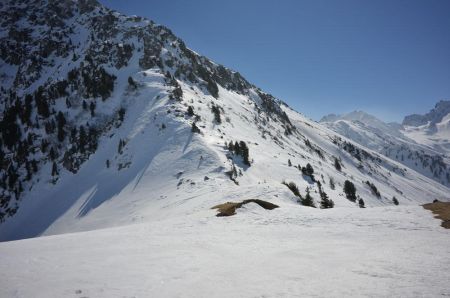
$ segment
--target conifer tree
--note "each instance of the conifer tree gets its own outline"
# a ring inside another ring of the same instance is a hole
[[[356,189],[354,185],[351,181],[347,180],[346,180],[344,184],[344,189],[343,189],[345,194],[346,194],[347,199],[348,199],[353,202],[356,202]]]
[[[91,101],[89,108],[90,108],[91,116],[92,117],[96,116],[95,115],[95,111],[96,105],[94,101]]]
[[[336,169],[336,170],[341,171],[341,165],[338,159],[335,157],[334,160],[334,165]]]
[[[89,126],[88,138],[89,142],[88,140],[89,151],[91,152],[95,152],[97,149],[98,144],[97,143],[97,131],[94,126],[93,128],[92,125],[90,128]]]
[[[24,178],[28,181],[31,180],[32,174],[31,163],[27,160],[25,164],[26,174],[26,178]],[[1,159],[0,161],[1,163]]]
[[[241,150],[238,142],[236,141],[234,145],[234,152],[236,155],[240,155],[241,154]]]
[[[325,209],[334,207],[334,203],[330,198],[329,200],[328,196],[323,189],[320,181],[315,182],[317,183],[318,188],[320,197],[321,197],[320,208]]]
[[[123,148],[125,145],[125,141],[121,139],[119,140],[118,149],[118,153],[121,154],[123,153]]]
[[[194,133],[201,133],[200,129],[198,127],[194,121],[192,124],[191,131]]]
[[[361,198],[359,198],[358,203],[360,208],[365,208],[365,204],[363,199]]]
[[[300,201],[302,197],[297,186],[294,182],[290,182],[288,183],[284,181],[283,180],[282,184],[286,185],[296,197],[298,197],[299,202],[302,202]]]
[[[66,133],[65,132],[64,127],[66,123],[66,120],[63,113],[60,110],[57,115],[57,135],[59,142],[63,142],[65,138]]]
[[[239,146],[240,146],[241,154],[242,155],[244,164],[250,166],[249,155],[249,150],[245,142],[244,141],[240,141]]]
[[[189,106],[187,110],[188,117],[189,116],[193,116],[194,115],[194,111],[192,106]]]
[[[306,171],[307,175],[312,176],[314,174],[314,170],[312,166],[308,163],[306,166]]]
[[[32,169],[34,173],[37,173],[38,169],[38,164],[36,160],[34,158],[31,162]]]
[[[70,138],[70,142],[72,143],[76,142],[76,138],[78,133],[76,126],[75,126],[71,129]]]
[[[230,143],[228,145],[228,149],[232,154],[234,151],[234,145],[232,141],[230,141]]]
[[[334,208],[334,201],[328,198],[328,195],[324,192],[322,192],[321,195],[321,200],[320,204],[322,209]]]
[[[216,123],[220,124],[221,122],[221,116],[219,107],[213,104],[211,108],[212,113],[213,111],[215,122],[216,120]]]
[[[38,114],[45,118],[48,118],[50,115],[50,111],[48,103],[48,99],[45,96],[43,87],[39,87],[37,91],[35,92],[35,96],[34,96]]]
[[[123,122],[124,121],[125,109],[126,108],[121,107],[118,112],[119,120],[119,121]]]
[[[137,87],[137,85],[131,76],[129,76],[128,79],[128,83],[132,88],[136,89]]]
[[[27,94],[25,97],[25,104],[23,114],[23,121],[29,125],[31,125],[31,114],[33,109],[32,104],[33,100],[33,96],[31,94]]]
[[[85,151],[85,147],[87,143],[87,135],[85,129],[83,125],[81,125],[79,129],[79,140],[78,138],[79,150],[82,153],[86,152]]]
[[[4,143],[8,148],[8,149],[12,149],[17,143],[21,137],[21,131],[20,127],[17,123],[17,118],[18,112],[16,106],[11,107],[6,109],[3,114],[3,119],[0,120],[0,135],[2,136]]]
[[[58,175],[59,174],[57,166],[58,165],[54,162],[53,161],[52,168],[52,175],[53,177]]]
[[[51,160],[55,160],[57,156],[56,157],[56,152],[54,148],[55,147],[51,147],[49,153],[49,157]]]
[[[395,205],[399,205],[399,203],[398,199],[394,196],[392,199],[392,200]]]
[[[41,142],[41,147],[40,145],[41,151],[42,153],[46,153],[48,146],[49,145],[47,140],[46,139],[42,139]]]
[[[18,175],[16,170],[13,164],[12,163],[8,169],[7,177],[9,178],[8,181],[8,186],[10,190],[13,190],[16,182],[18,178]]]
[[[310,207],[314,207],[315,209],[315,206],[313,198],[311,197],[309,187],[306,188],[306,193],[305,197],[301,199],[301,201],[302,205]]]

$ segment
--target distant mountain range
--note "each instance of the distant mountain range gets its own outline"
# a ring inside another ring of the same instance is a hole
[[[429,112],[423,115],[416,114],[410,115],[405,117],[402,123],[405,126],[419,126],[428,125],[433,126],[441,122],[444,118],[450,114],[450,101],[446,101],[442,100],[436,104],[434,108]]]
[[[331,114],[323,117],[320,122],[336,132],[362,145],[370,148],[411,168],[445,185],[450,185],[450,170],[449,166],[450,146],[450,101],[439,101],[431,111],[423,115],[416,114],[405,117],[402,124],[394,123],[386,123],[373,116],[361,111],[356,111],[342,115]]]

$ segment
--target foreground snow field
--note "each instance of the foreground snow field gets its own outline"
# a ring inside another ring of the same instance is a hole
[[[301,207],[287,202],[271,212],[251,203],[238,210],[236,217],[216,218],[213,210],[207,210],[188,216],[101,230],[44,237],[0,243],[0,297],[307,297],[341,297],[356,296],[427,297],[450,296],[448,269],[450,265],[450,235],[430,213],[418,206],[378,207],[364,209],[352,208],[338,208],[323,210]]]

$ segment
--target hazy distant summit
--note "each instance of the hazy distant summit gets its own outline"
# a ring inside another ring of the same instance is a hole
[[[424,125],[430,123],[430,125],[434,125],[442,121],[444,117],[450,113],[450,100],[442,100],[436,104],[434,108],[429,112],[423,115],[417,114],[413,114],[405,117],[402,124],[406,126],[419,126]]]

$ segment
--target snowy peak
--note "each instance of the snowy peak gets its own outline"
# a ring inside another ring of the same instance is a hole
[[[29,92],[34,90],[41,84],[43,79],[51,79],[43,75],[51,70],[61,80],[71,66],[99,68],[97,76],[106,77],[112,81],[116,79],[107,77],[108,72],[119,72],[127,67],[138,67],[144,69],[156,67],[178,79],[183,78],[195,83],[203,84],[209,93],[217,97],[217,84],[240,93],[252,87],[240,74],[215,63],[187,48],[184,43],[167,28],[151,21],[137,16],[126,16],[107,8],[92,0],[68,0],[64,1],[41,1],[37,2],[21,1],[11,1],[0,8],[4,17],[2,24],[1,58],[6,62],[3,69],[8,76],[2,78],[3,84]],[[86,95],[98,95],[87,86]],[[103,92],[101,96],[108,97],[110,92]],[[136,56],[138,63],[131,62]],[[16,71],[11,73],[11,68]]]
[[[340,115],[332,114],[325,116],[319,121],[322,122],[333,122],[339,120],[348,120],[366,122],[371,122],[375,121],[376,122],[380,121],[375,117],[365,112],[361,111],[352,111],[352,112],[345,114]]]
[[[392,159],[396,160],[404,165],[425,175],[445,185],[450,185],[449,159],[443,154],[447,154],[449,135],[443,135],[442,131],[448,129],[448,117],[443,118],[443,123],[437,123],[432,135],[428,126],[420,127],[411,127],[405,126],[395,123],[386,123],[369,114],[360,111],[356,111],[343,115],[331,115],[323,117],[321,121],[324,125],[338,133],[364,146],[366,146]],[[436,106],[440,112],[434,112],[433,116],[442,113],[447,109],[445,102],[440,102]],[[441,133],[440,137],[436,137],[440,131]]]
[[[436,104],[434,108],[429,112],[423,115],[416,114],[410,115],[405,117],[402,123],[405,126],[420,126],[428,124],[432,126],[442,121],[444,117],[450,113],[450,100],[442,100]]]
[[[386,131],[390,131],[391,133],[395,134],[399,127],[399,125],[395,123],[386,123],[372,115],[367,113],[363,111],[354,111],[346,114],[340,115],[331,114],[324,117],[319,121],[323,123],[330,122],[337,122],[341,120],[344,120],[352,122],[357,123],[361,126],[365,126],[371,129]]]
[[[450,115],[450,101],[439,101],[431,111],[423,115],[416,114],[405,117],[403,123],[404,128],[403,132],[405,136],[415,140],[416,142],[433,149],[450,157],[450,127],[449,123]]]

